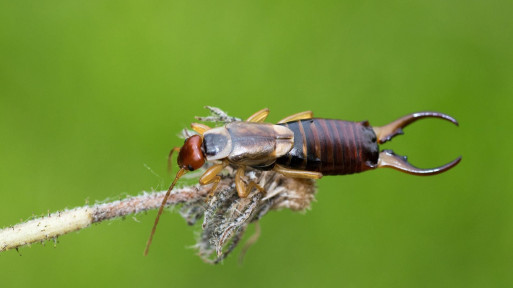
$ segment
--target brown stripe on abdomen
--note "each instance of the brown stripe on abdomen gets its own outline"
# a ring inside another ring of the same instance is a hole
[[[321,172],[325,175],[338,175],[355,173],[367,170],[373,168],[377,163],[379,151],[375,133],[367,122],[351,122],[338,120],[313,118],[305,120],[296,121],[280,124],[286,126],[294,132],[294,146],[287,154],[277,159],[277,164],[292,169]]]

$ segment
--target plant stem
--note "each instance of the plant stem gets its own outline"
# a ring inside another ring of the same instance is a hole
[[[166,191],[161,192],[147,193],[145,192],[141,195],[106,203],[89,206],[78,207],[73,209],[56,212],[39,218],[34,219],[0,230],[0,252],[47,240],[55,240],[58,236],[86,228],[91,224],[146,211],[159,208]],[[209,190],[210,186],[190,186],[174,190],[171,194],[167,201],[167,206],[182,203],[197,201],[205,197]]]

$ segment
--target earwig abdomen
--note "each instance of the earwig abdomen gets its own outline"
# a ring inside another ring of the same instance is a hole
[[[292,149],[285,155],[277,159],[277,164],[292,169],[320,172],[324,175],[339,175],[356,173],[375,168],[377,164],[379,155],[379,150],[376,136],[373,130],[369,125],[367,121],[361,122],[352,122],[328,119],[313,118],[305,120],[295,121],[280,124],[292,130],[294,134],[294,144]]]

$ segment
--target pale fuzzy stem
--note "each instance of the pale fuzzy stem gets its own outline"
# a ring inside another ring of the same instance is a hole
[[[74,208],[76,209],[55,213],[48,216],[36,219],[0,230],[0,251],[2,251],[33,243],[51,239],[63,234],[82,229],[88,226],[92,223],[92,209],[87,207]]]
[[[51,214],[9,227],[0,230],[0,252],[26,245],[32,244],[54,239],[59,236],[88,227],[90,224],[145,211],[159,208],[166,191],[161,192],[147,193],[133,197],[131,197],[113,202],[80,207]],[[209,190],[210,185],[206,186],[198,186],[184,187],[173,191],[167,201],[167,205],[173,205],[186,202],[195,201],[205,197]],[[226,181],[222,181],[219,185],[226,185]]]

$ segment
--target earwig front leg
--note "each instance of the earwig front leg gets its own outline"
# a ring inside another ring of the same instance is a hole
[[[320,179],[323,175],[322,173],[309,171],[296,170],[287,168],[285,168],[279,165],[275,165],[273,169],[274,171],[279,173],[287,177],[295,178],[314,179]]]
[[[214,183],[209,193],[209,197],[213,195],[221,179],[222,178],[216,174],[219,174],[228,164],[228,162],[222,162],[224,163],[216,164],[207,169],[204,174],[200,177],[199,181],[200,185],[206,185]]]
[[[241,198],[245,198],[249,195],[253,188],[257,188],[260,192],[265,194],[265,189],[253,181],[250,181],[247,187],[246,186],[242,178],[245,172],[245,168],[246,167],[242,166],[240,167],[239,167],[236,173],[235,178],[236,189],[239,197]]]
[[[204,132],[205,132],[211,129],[209,126],[203,124],[197,123],[191,123],[191,128],[196,132],[202,136],[203,136]]]
[[[269,113],[269,109],[267,108],[265,108],[255,113],[249,117],[246,121],[247,122],[252,122],[259,123],[264,122],[267,117]]]
[[[313,118],[313,112],[311,111],[303,111],[305,112],[300,112],[289,116],[285,118],[284,118],[277,123],[278,124],[294,121],[309,119]]]

